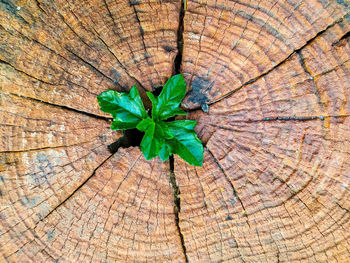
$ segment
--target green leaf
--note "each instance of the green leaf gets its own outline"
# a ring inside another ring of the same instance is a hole
[[[181,120],[169,122],[163,121],[176,115],[184,115],[187,113],[180,109],[179,106],[186,93],[186,85],[183,76],[180,74],[170,78],[164,86],[164,87],[158,98],[148,91],[147,94],[152,103],[152,118],[149,117],[145,109],[138,91],[134,85],[131,89],[129,93],[121,93],[111,90],[106,91],[100,94],[97,98],[102,111],[112,114],[114,120],[111,126],[111,130],[123,130],[136,128],[145,133],[141,142],[140,147],[147,161],[159,155],[162,161],[167,160],[171,154],[177,154],[189,164],[197,166],[202,166],[204,149],[194,130],[197,122],[189,120]]]
[[[116,120],[118,121],[113,121],[111,125],[111,130],[122,130],[133,129],[135,124],[135,122],[128,122],[120,121]]]
[[[174,138],[174,136],[171,130],[168,126],[166,122],[160,121],[158,123],[161,127],[164,133],[165,142],[164,143],[160,151],[159,155],[162,161],[163,161],[167,160],[172,153],[170,144],[167,143],[167,140]]]
[[[171,147],[168,143],[164,143],[160,151],[159,155],[162,161],[166,161],[169,157],[171,154]]]
[[[196,124],[196,121],[186,120],[177,120],[179,121],[168,122],[167,124],[171,131],[174,136],[175,137],[169,140],[166,140],[166,144],[168,144],[171,149],[171,153],[177,154],[183,159],[190,164],[196,166],[202,166],[203,160],[203,154],[204,150],[201,142],[198,138],[194,130],[193,130]]]
[[[111,129],[114,130],[118,130],[131,129],[136,127],[139,122],[143,119],[149,117],[145,109],[138,91],[135,85],[130,89],[130,93],[120,93],[116,91],[112,90],[108,90],[104,92],[97,96],[97,99],[102,111],[107,113],[111,113],[114,120]]]
[[[186,85],[183,75],[179,74],[172,77],[168,80],[164,86],[160,94],[157,99],[152,95],[148,94],[153,106],[152,111],[152,118],[156,120],[165,120],[176,115],[184,115],[187,113],[179,109],[179,106],[185,95],[186,91]]]
[[[178,120],[176,121],[168,122],[168,127],[172,127],[173,129],[180,128],[187,130],[193,130],[195,127],[197,123],[197,121],[189,120]]]
[[[166,122],[160,121],[158,123],[161,127],[164,133],[164,138],[166,139],[170,139],[174,137],[174,136],[171,130],[168,126]]]
[[[145,134],[141,142],[140,147],[147,161],[157,156],[162,148],[165,140],[164,137],[164,133],[161,127],[158,123],[156,123],[151,119],[147,119],[143,121],[136,127],[141,130],[145,131]]]
[[[148,119],[143,119],[141,122],[140,121],[136,127],[137,129],[141,131],[145,131],[147,130],[149,126],[153,124],[153,120],[150,118],[146,118]]]

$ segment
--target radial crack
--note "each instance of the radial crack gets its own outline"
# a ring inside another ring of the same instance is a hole
[[[22,98],[30,100],[41,103],[55,107],[58,107],[67,110],[75,112],[81,114],[86,115],[90,117],[98,119],[102,119],[108,121],[112,120],[112,118],[102,116],[87,112],[83,111],[73,108],[63,105],[56,104],[44,101],[34,98],[21,95],[13,93],[8,93],[8,94]]]
[[[67,145],[49,146],[40,147],[36,148],[33,148],[21,150],[8,150],[0,151],[1,154],[16,153],[23,153],[27,152],[40,151],[50,149],[57,149],[64,148],[81,145],[82,144],[88,143],[91,141],[84,141],[86,142],[81,142],[73,144]]]
[[[48,217],[49,216],[60,207],[68,200],[73,196],[74,196],[76,192],[80,189],[95,175],[97,170],[107,161],[115,154],[111,154],[100,164],[93,170],[92,174],[81,183],[72,193],[61,202],[45,216],[39,221],[41,221]]]
[[[174,170],[174,157],[172,154],[169,159],[170,169],[170,176],[169,180],[173,190],[174,206],[175,221],[178,232],[181,242],[183,253],[185,257],[185,261],[189,263],[188,259],[183,234],[182,234],[179,222],[180,221],[179,216],[181,209],[180,190],[178,185],[177,184],[175,175]]]
[[[265,117],[260,120],[251,120],[247,122],[272,121],[279,120],[283,120],[290,121],[288,120],[297,121],[304,121],[315,120],[320,119],[318,120],[323,120],[326,118],[340,118],[349,117],[350,115],[321,115],[317,116],[283,116],[269,117]]]
[[[185,4],[187,0],[181,1],[180,3],[181,7],[179,15],[179,24],[177,34],[177,46],[178,52],[174,60],[174,74],[179,74],[180,72],[182,60],[183,52],[183,39],[184,25],[185,5]]]
[[[113,80],[113,79],[102,72],[93,65],[81,57],[72,50],[67,47],[64,48],[76,58],[80,61],[81,61],[87,65],[93,70],[98,73],[102,76],[106,78],[114,84],[117,85],[121,88],[123,88],[117,81]]]
[[[139,80],[132,75],[131,75],[127,69],[122,63],[119,59],[114,53],[104,40],[99,36],[98,32],[94,29],[96,35],[99,40],[104,44],[107,49],[112,55],[116,60],[120,66],[130,78],[136,82],[143,90],[147,91],[147,89],[143,86]],[[123,89],[121,90],[126,91],[126,88],[122,86],[118,83],[118,85]]]
[[[231,180],[226,173],[219,162],[214,155],[207,146],[206,149],[210,154],[214,160],[217,165],[224,175],[226,179],[230,185],[233,191],[233,195],[237,198],[242,207],[243,211],[243,215],[247,217],[247,221],[246,221],[249,227],[250,227],[250,224],[249,224],[247,212],[243,203],[241,199],[238,195],[236,190]]]
[[[135,7],[138,3],[131,0],[129,0],[129,5],[132,7],[135,14],[135,18],[136,18],[138,25],[139,23],[139,28],[141,39],[145,53],[145,58],[149,66],[153,66],[153,68],[157,74],[160,79],[160,77],[159,72],[158,72],[153,63],[149,61],[149,59],[150,55],[148,54],[147,49],[145,42],[145,37],[144,39],[145,32],[143,28],[142,29],[141,21],[138,14],[138,10]]]
[[[337,206],[343,210],[348,213],[350,213],[350,210],[342,206],[337,202],[336,201]]]
[[[79,38],[79,40],[91,49],[94,49],[79,35],[78,34],[65,20],[63,16],[64,15],[61,15],[60,13],[58,14],[63,22],[70,30],[75,36]]]
[[[217,99],[207,103],[208,105],[212,105],[230,96],[249,84],[253,83],[269,74],[270,73],[290,59],[294,54],[298,53],[312,42],[321,35],[327,31],[327,30],[340,23],[349,16],[349,12],[342,17],[338,19],[324,29],[318,32],[315,36],[308,40],[305,44],[298,48],[293,50],[286,58],[271,68],[264,72],[258,76],[247,81],[237,88],[229,92]],[[202,106],[198,106],[194,108],[189,110],[190,111],[198,110]]]
[[[42,8],[40,2],[37,0],[35,0],[37,6],[41,11],[47,15],[46,11]]]
[[[189,262],[187,255],[187,252],[185,244],[184,237],[181,231],[180,224],[179,214],[181,210],[180,190],[177,184],[175,175],[174,170],[174,155],[169,156],[170,173],[169,180],[173,190],[174,208],[175,221],[177,230],[180,238],[182,250],[185,258],[185,262]],[[173,74],[180,74],[181,65],[182,61],[183,49],[183,42],[184,20],[185,8],[186,0],[180,0],[180,4],[179,23],[177,34],[177,46],[178,52],[174,60]]]
[[[45,84],[50,85],[57,86],[58,84],[48,82],[40,79],[21,70],[17,68],[8,62],[0,59],[0,63],[4,64],[9,66],[18,72],[19,72],[29,77],[30,78],[34,79]]]

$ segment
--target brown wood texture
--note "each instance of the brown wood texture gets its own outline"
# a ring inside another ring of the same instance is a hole
[[[0,262],[350,262],[350,63],[350,2],[345,0],[301,0],[257,1],[187,0],[182,12],[180,1],[109,0],[87,1],[4,1],[0,4]],[[160,86],[179,68],[188,85],[188,93],[182,105],[188,111],[187,118],[197,120],[196,130],[205,147],[203,168],[190,166],[177,156],[163,163],[157,158],[147,162],[138,147],[122,148],[112,155],[106,146],[121,137],[122,133],[110,131],[111,117],[99,111],[96,96],[107,88],[125,92],[133,85],[137,86],[142,96]],[[175,63],[175,59],[180,53],[182,60]]]

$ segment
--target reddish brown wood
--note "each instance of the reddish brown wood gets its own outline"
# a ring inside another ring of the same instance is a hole
[[[196,232],[209,233],[213,225],[217,227],[229,226],[232,238],[227,234],[223,240],[197,249],[205,251],[216,250],[216,253],[203,255],[207,260],[213,261],[221,259],[235,261],[258,262],[262,261],[269,262],[277,258],[281,262],[311,261],[316,262],[347,262],[349,258],[349,202],[350,143],[349,100],[350,95],[348,81],[350,77],[349,62],[350,51],[347,39],[343,37],[349,30],[349,23],[345,20],[336,24],[311,42],[299,52],[294,54],[275,69],[211,106],[207,115],[200,111],[193,112],[191,118],[200,120],[196,129],[219,166],[232,183],[245,208],[247,222],[243,223],[240,211],[222,213],[217,222],[203,224],[197,227]],[[215,210],[226,206],[234,210],[227,197],[222,198],[224,204],[218,205],[211,193],[217,188],[212,186],[202,194],[204,201],[209,200],[213,205],[207,209]],[[209,181],[213,168],[208,168],[203,171],[191,172],[186,176],[190,178],[199,175]],[[224,219],[227,213],[233,218],[234,228]],[[214,220],[210,215],[201,215],[198,220]],[[229,244],[235,239],[236,246],[229,248]],[[219,243],[223,248],[221,253],[216,249]],[[191,206],[197,201],[186,199]],[[194,253],[193,260],[201,258]],[[195,239],[187,242],[196,245]],[[184,226],[187,221],[184,214]]]
[[[210,0],[208,1],[187,1],[187,8],[184,23],[184,57],[182,65],[182,71],[192,89],[183,105],[187,108],[194,108],[206,103],[212,103],[223,98],[238,88],[276,67],[295,51],[300,50],[312,39],[318,34],[338,22],[346,20],[347,9],[343,7],[349,5],[344,1],[222,1]]]
[[[93,177],[66,202],[56,208],[53,204],[46,204],[46,209],[51,212],[39,221],[36,216],[24,216],[34,213],[38,210],[44,214],[48,212],[43,210],[44,205],[35,205],[42,200],[34,199],[27,199],[18,206],[21,210],[16,209],[12,218],[6,218],[2,225],[8,225],[8,231],[3,235],[2,242],[7,260],[12,261],[19,260],[33,262],[50,262],[57,258],[64,262],[87,262],[121,261],[126,262],[142,259],[150,261],[183,261],[184,257],[180,241],[174,221],[174,216],[172,190],[168,182],[168,174],[169,164],[156,161],[146,162],[139,150],[130,148],[127,150],[122,149],[100,166]],[[13,218],[23,219],[15,226],[11,225]],[[23,211],[22,205],[26,205],[27,212]],[[49,187],[45,192],[49,192],[53,187]],[[12,208],[18,207],[13,203]],[[7,217],[12,214],[6,213]]]
[[[349,209],[350,159],[350,97],[349,2],[316,0],[293,1],[186,1],[183,22],[179,1],[58,1],[1,1],[0,9],[0,262],[346,262],[350,261]],[[196,130],[205,146],[203,167],[191,167],[178,157],[163,163],[157,158],[147,162],[137,147],[121,148],[113,155],[106,149],[109,144],[121,137],[122,133],[110,131],[110,117],[99,110],[96,95],[107,89],[126,91],[133,85],[137,86],[142,96],[161,85],[180,68],[186,79],[189,91],[183,106],[190,110],[186,118],[199,121]],[[175,56],[183,49],[181,64],[174,65]]]

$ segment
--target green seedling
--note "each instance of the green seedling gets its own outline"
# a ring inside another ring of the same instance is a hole
[[[149,92],[146,93],[152,103],[151,117],[147,112],[144,106],[136,86],[132,87],[129,93],[110,90],[105,91],[98,95],[97,99],[102,111],[111,114],[113,118],[111,126],[111,130],[126,130],[135,128],[145,133],[139,146],[147,161],[159,156],[162,161],[167,160],[171,154],[177,154],[184,160],[190,164],[196,166],[202,166],[203,160],[203,147],[194,130],[197,122],[192,120],[181,120],[169,121],[169,119],[178,115],[186,115],[186,112],[180,109],[179,106],[186,93],[186,84],[183,75],[179,74],[172,77],[167,81],[158,97]]]

